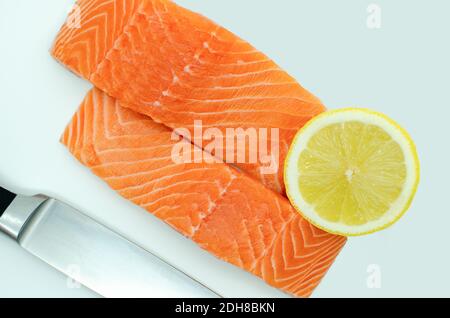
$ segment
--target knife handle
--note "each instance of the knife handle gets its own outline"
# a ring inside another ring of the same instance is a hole
[[[3,205],[7,205],[2,212],[0,218],[0,231],[5,233],[14,239],[17,240],[28,221],[49,198],[41,195],[30,196],[16,195],[7,190],[1,189],[2,197],[6,198],[2,202]]]
[[[17,195],[1,187],[0,188],[0,217],[2,216],[4,212],[8,207],[14,199],[16,196]]]

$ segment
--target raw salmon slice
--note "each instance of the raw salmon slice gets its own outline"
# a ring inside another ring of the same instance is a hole
[[[277,162],[279,169],[269,173],[260,170],[267,165],[260,161],[237,163],[237,166],[279,193],[284,193],[283,165],[286,153],[295,133],[310,119],[325,109],[319,100],[301,86],[290,76],[265,55],[240,38],[208,19],[166,0],[78,0],[78,9],[73,12],[79,14],[79,25],[75,25],[73,16],[62,28],[52,50],[53,56],[77,74],[91,81],[94,85],[121,101],[122,106],[150,116],[156,121],[172,128],[188,128],[191,134],[184,136],[199,145],[202,140],[193,140],[194,120],[201,120],[204,128],[217,127],[225,136],[226,128],[279,128],[279,154]],[[223,139],[217,138],[224,148],[212,153],[220,158],[228,150],[235,156],[226,160],[236,162],[238,149],[229,149]],[[204,140],[203,147],[210,140]],[[261,154],[261,147],[256,150]]]
[[[93,89],[87,96],[63,134],[61,141],[79,161],[88,167],[122,196],[147,210],[219,258],[258,276],[271,285],[293,295],[303,297],[309,296],[328,270],[346,241],[344,237],[330,234],[316,228],[306,221],[291,206],[285,197],[274,193],[258,182],[224,163],[209,163],[175,164],[171,158],[172,150],[177,141],[172,140],[172,133],[170,129],[153,121],[149,118],[121,106],[119,102],[98,89]],[[203,151],[198,148],[191,151]]]

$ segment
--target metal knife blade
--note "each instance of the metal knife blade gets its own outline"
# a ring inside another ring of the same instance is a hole
[[[6,233],[18,242],[20,246],[73,279],[100,294],[106,297],[218,297],[219,295],[162,260],[158,257],[133,243],[70,206],[54,199],[41,196],[27,197],[18,195],[11,201],[11,196],[0,187],[3,199],[7,198],[6,209],[0,212],[0,230]]]

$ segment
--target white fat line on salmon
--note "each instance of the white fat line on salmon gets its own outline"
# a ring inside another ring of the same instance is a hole
[[[195,120],[192,129],[184,128],[176,128],[172,133],[171,140],[178,142],[173,146],[171,155],[173,162],[177,164],[198,163],[216,163],[225,162],[231,164],[259,164],[260,173],[264,175],[277,174],[279,169],[279,155],[280,151],[279,128],[223,128],[209,127],[205,131],[201,120]]]

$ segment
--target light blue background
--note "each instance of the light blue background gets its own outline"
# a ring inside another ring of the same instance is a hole
[[[314,295],[318,297],[348,296],[355,297],[450,297],[450,150],[450,141],[450,2],[445,0],[421,1],[393,0],[377,1],[349,0],[344,1],[326,0],[303,1],[297,0],[238,0],[216,1],[180,0],[179,3],[202,13],[236,33],[267,54],[291,74],[304,86],[320,97],[327,107],[336,108],[352,106],[369,108],[386,113],[409,131],[417,145],[421,162],[421,183],[412,207],[400,221],[390,229],[369,236],[351,239]],[[366,24],[368,7],[373,2],[381,7],[381,29],[369,29]],[[381,289],[367,289],[367,269],[370,264],[377,264],[381,271]]]
[[[351,239],[313,296],[319,297],[347,296],[356,297],[450,297],[450,230],[449,185],[450,87],[450,2],[446,0],[420,1],[395,0],[375,1],[382,9],[381,29],[368,29],[366,23],[368,14],[366,10],[371,1],[357,0],[336,1],[332,0],[177,0],[179,4],[204,14],[242,37],[267,54],[320,98],[330,108],[353,106],[371,108],[385,113],[396,120],[410,132],[417,145],[422,165],[422,178],[418,192],[411,208],[401,221],[388,230],[365,237]],[[0,296],[93,296],[88,290],[67,290],[64,276],[49,269],[43,264],[33,263],[28,255],[4,237],[0,236],[1,257],[0,268]],[[0,0],[0,32],[19,32],[18,28],[32,27],[21,21],[5,18],[6,0]],[[377,264],[381,271],[381,289],[367,288],[367,269],[370,264]],[[15,56],[3,42],[0,60]],[[19,0],[16,4],[24,11],[33,0]],[[46,15],[45,5],[51,5],[52,1],[42,1],[42,9],[35,14]],[[49,42],[55,35],[49,33],[43,41]],[[47,18],[62,21],[64,16]]]

